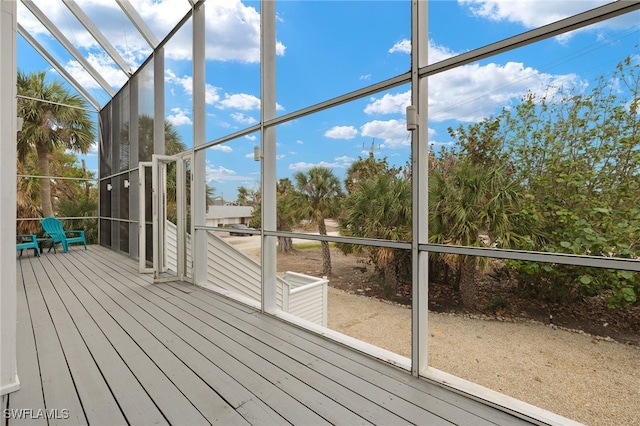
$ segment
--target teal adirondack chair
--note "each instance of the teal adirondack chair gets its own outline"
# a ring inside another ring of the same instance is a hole
[[[62,226],[62,223],[57,219],[53,217],[42,218],[41,225],[45,233],[50,237],[52,241],[48,251],[50,251],[56,244],[61,243],[63,250],[67,254],[69,244],[76,243],[83,243],[86,251],[87,248],[84,230],[75,230],[65,231]]]
[[[20,257],[24,249],[34,249],[34,254],[37,254],[38,258],[40,255],[40,249],[38,244],[36,235],[30,234],[18,234],[17,239],[16,250],[20,250]]]

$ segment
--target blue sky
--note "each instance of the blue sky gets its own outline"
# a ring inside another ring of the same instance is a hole
[[[410,1],[279,1],[276,7],[278,20],[277,99],[279,116],[405,72],[409,69]],[[429,133],[432,146],[452,144],[446,127],[475,122],[516,104],[527,91],[552,95],[561,88],[589,89],[597,76],[611,73],[618,62],[630,55],[639,62],[640,16],[637,12],[432,77],[429,81]],[[373,147],[376,157],[387,157],[392,164],[404,165],[409,159],[409,135],[405,128],[404,112],[409,100],[409,86],[404,86],[279,126],[277,130],[278,177],[285,177],[315,165],[329,166],[341,179],[350,164]],[[207,0],[207,46],[206,137],[208,141],[258,122],[259,116],[259,2],[221,1]],[[604,1],[576,1],[454,0],[429,2],[429,61],[433,63],[608,2]],[[187,146],[192,146],[191,67],[188,27],[166,46],[165,99],[166,118],[178,130]],[[207,178],[218,194],[233,199],[238,185],[258,188],[259,164],[253,160],[253,146],[261,143],[257,134],[207,149]],[[135,71],[151,50],[112,0],[77,0],[84,12],[92,18]],[[101,50],[59,0],[34,1],[117,91],[126,80],[126,74]],[[24,7],[19,4],[19,22],[81,82],[102,105],[110,98],[42,28]],[[188,9],[188,0],[131,0],[158,38],[162,39]],[[18,65],[21,71],[50,70],[51,79],[60,76],[19,36]],[[96,148],[85,157],[89,168],[97,170]]]

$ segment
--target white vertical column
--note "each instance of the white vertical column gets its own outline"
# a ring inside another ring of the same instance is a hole
[[[418,79],[419,68],[427,65],[428,43],[428,2],[424,0],[412,0],[412,61],[411,65],[412,79],[412,105],[417,108],[417,129],[412,132],[412,219],[413,223],[412,248],[412,374],[417,376],[426,370],[428,363],[427,343],[428,335],[428,253],[418,251],[418,245],[428,243],[428,127],[427,123],[428,111],[428,95],[427,78]]]
[[[192,61],[193,67],[193,143],[194,149],[205,143],[205,69],[206,65],[205,54],[205,1],[196,5],[193,12],[193,57]],[[192,201],[192,220],[195,226],[206,226],[206,150],[195,150],[192,167],[195,178],[193,183],[194,187]],[[207,280],[207,239],[205,230],[196,230],[192,239],[193,277],[193,282],[197,284],[205,284]]]
[[[0,229],[4,238],[0,239],[0,303],[0,321],[2,341],[0,347],[0,394],[4,395],[19,389],[19,382],[17,372],[16,344],[17,306],[16,253],[15,244],[12,236],[16,234],[16,137],[17,131],[16,72],[17,68],[16,47],[17,15],[16,0],[0,0],[0,183],[0,205],[14,207],[3,209],[0,221]]]
[[[164,73],[164,47],[157,49],[153,52],[154,68],[154,113],[153,138],[154,146],[153,154],[165,155],[165,135],[164,131],[165,113]]]
[[[277,231],[276,202],[276,127],[265,127],[264,122],[276,117],[276,0],[262,0],[261,5],[261,118],[262,128],[261,132],[262,152],[261,175],[262,205],[262,216],[261,221],[263,231]],[[276,307],[276,272],[277,254],[276,249],[277,237],[262,234],[262,309],[266,312],[273,312]]]

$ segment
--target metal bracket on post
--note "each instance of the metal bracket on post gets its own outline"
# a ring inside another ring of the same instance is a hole
[[[407,131],[417,130],[418,120],[417,107],[413,105],[409,105],[406,109],[406,121]]]

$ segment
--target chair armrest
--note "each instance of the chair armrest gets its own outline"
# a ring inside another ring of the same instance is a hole
[[[23,240],[30,240],[34,242],[36,242],[36,235],[32,234],[17,234],[16,237]]]

